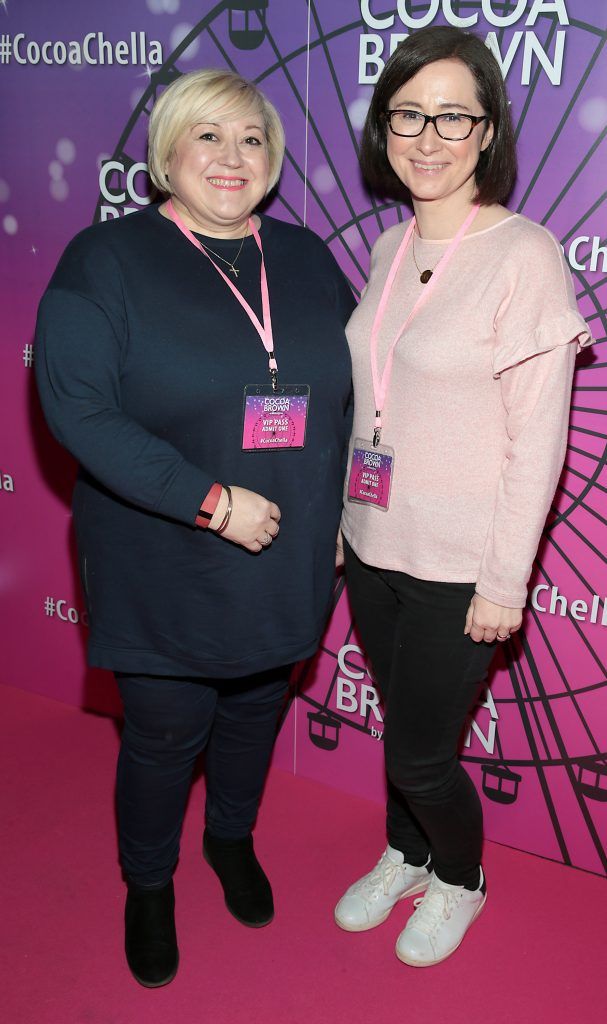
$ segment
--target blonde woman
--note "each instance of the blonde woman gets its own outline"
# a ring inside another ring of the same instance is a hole
[[[41,303],[37,339],[38,385],[49,426],[81,464],[73,504],[81,572],[91,624],[89,662],[116,674],[125,716],[117,779],[120,856],[127,882],[126,953],[130,969],[139,983],[152,988],[172,981],[178,965],[173,883],[184,810],[196,757],[206,750],[206,824],[203,853],[223,885],[228,910],[245,925],[258,928],[273,920],[272,887],[254,854],[252,833],[291,665],[316,650],[329,609],[339,520],[351,380],[344,326],[354,305],[349,287],[325,245],[310,231],[253,212],[278,180],[285,144],[278,113],[256,87],[231,72],[207,70],[185,75],[164,91],[150,120],[149,168],[164,201],[126,218],[87,228],[67,247]]]

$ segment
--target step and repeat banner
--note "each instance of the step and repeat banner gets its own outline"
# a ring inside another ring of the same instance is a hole
[[[452,24],[478,32],[500,62],[510,93],[520,155],[520,178],[510,206],[550,228],[565,248],[580,307],[599,343],[578,361],[566,465],[537,559],[523,631],[501,651],[490,685],[462,737],[462,758],[483,797],[489,838],[598,873],[607,874],[607,621],[606,520],[607,332],[607,210],[604,169],[607,162],[606,0],[424,0],[225,0],[215,4],[205,0],[65,0],[0,0],[0,70],[1,94],[0,216],[2,315],[0,358],[2,437],[0,444],[0,592],[2,629],[0,681],[103,713],[119,711],[112,676],[85,668],[87,621],[77,580],[69,501],[76,468],[44,428],[33,385],[33,331],[38,300],[66,243],[78,230],[95,221],[128,216],[150,203],[144,140],[155,97],[180,74],[203,66],[232,67],[261,85],[282,114],[288,142],[284,171],[271,213],[312,228],[328,243],[358,296],[366,281],[371,247],[380,233],[408,215],[406,208],[368,196],[357,171],[357,149],[372,87],[388,55],[403,37],[428,24]],[[383,713],[340,580],[336,584],[334,613],[318,656],[297,669],[298,689],[282,725],[274,763],[374,800],[384,800],[382,757]]]

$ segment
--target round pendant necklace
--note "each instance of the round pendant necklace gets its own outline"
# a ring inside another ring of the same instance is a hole
[[[412,237],[412,255],[415,266],[420,276],[420,282],[425,285],[429,282],[432,276],[434,268],[430,269],[421,270],[417,262],[415,255],[415,236],[416,232],[414,230]]]
[[[203,242],[200,243],[206,250],[218,259],[225,263],[229,268],[229,272],[233,273],[236,278],[238,277],[240,271],[237,269],[235,265],[241,253],[243,246],[245,237],[248,235],[248,225],[247,230],[244,236],[242,237],[240,245],[235,257],[231,262],[220,255]]]

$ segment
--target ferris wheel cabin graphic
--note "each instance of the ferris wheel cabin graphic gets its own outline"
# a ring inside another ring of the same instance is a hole
[[[538,62],[526,87],[508,78],[521,165],[518,184],[511,207],[550,228],[566,249],[577,238],[574,274],[578,304],[598,343],[578,361],[566,462],[536,561],[531,587],[540,587],[543,600],[530,603],[522,630],[499,654],[491,692],[497,718],[491,750],[463,747],[461,756],[488,802],[512,814],[531,792],[545,810],[547,827],[552,830],[555,858],[607,874],[607,628],[578,611],[607,597],[605,497],[607,493],[606,403],[607,381],[606,316],[607,262],[586,270],[599,223],[604,224],[607,193],[601,190],[600,158],[605,155],[606,127],[589,134],[579,129],[579,110],[595,97],[605,42],[604,28],[574,16],[591,7],[600,15],[600,5],[571,4],[564,75],[558,89],[548,83]],[[196,45],[196,67],[230,67],[258,83],[278,107],[285,125],[288,142],[282,179],[271,208],[279,217],[312,227],[328,243],[358,296],[366,280],[371,248],[380,232],[409,216],[402,205],[369,196],[356,171],[359,136],[371,88],[361,89],[356,80],[358,36],[366,30],[357,2],[276,4],[267,0],[240,0],[218,3],[196,23],[159,69],[151,72],[148,86],[128,119],[111,157],[116,169],[106,179],[118,195],[123,189],[123,176],[144,160],[147,122],[157,95],[187,69],[182,56]],[[363,718],[338,709],[339,651],[356,640],[342,579],[336,583],[333,617],[318,655],[299,669],[298,702],[305,710],[309,743],[326,756],[338,750],[341,737],[353,731],[370,740],[375,721],[370,703]],[[535,27],[548,51],[559,27],[554,14],[540,14]],[[455,10],[481,12],[481,3],[452,4]],[[336,24],[340,12],[354,12],[358,17]],[[100,195],[94,217],[98,220],[107,197]],[[516,5],[493,3],[494,10],[510,11]],[[410,11],[422,11],[425,5],[412,3]],[[498,42],[505,42],[505,30],[499,30]]]

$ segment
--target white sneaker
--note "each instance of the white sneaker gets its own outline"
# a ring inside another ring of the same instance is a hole
[[[479,889],[471,892],[462,886],[449,885],[443,882],[433,873],[425,895],[415,901],[416,910],[397,940],[396,955],[403,962],[415,967],[425,967],[441,962],[452,954],[460,945],[468,929],[480,913],[486,901],[486,893],[480,891],[485,879],[481,868],[481,879]]]
[[[335,921],[343,930],[359,932],[373,928],[385,921],[396,903],[405,897],[423,891],[430,882],[431,874],[426,867],[415,867],[404,862],[403,854],[388,845],[375,868],[369,873],[350,886],[335,908]]]

